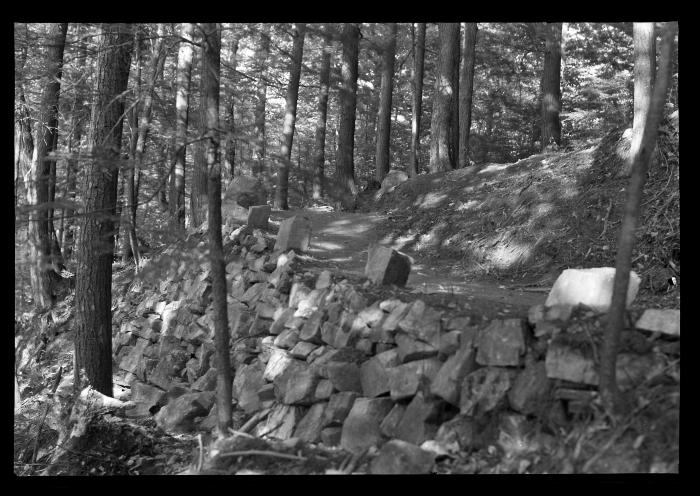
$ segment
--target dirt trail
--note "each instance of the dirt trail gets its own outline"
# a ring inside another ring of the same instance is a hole
[[[271,220],[277,222],[294,215],[302,214],[309,218],[312,226],[312,235],[311,244],[308,254],[318,261],[318,266],[356,277],[363,277],[367,257],[367,247],[372,242],[383,242],[397,249],[401,248],[398,243],[383,239],[378,228],[387,219],[384,215],[376,213],[356,213],[338,212],[316,209],[288,211],[272,211]],[[490,318],[498,316],[524,316],[530,306],[544,302],[547,292],[533,292],[522,289],[509,289],[500,283],[470,280],[451,274],[451,266],[441,266],[440,261],[432,260],[428,263],[413,251],[401,251],[411,258],[412,266],[406,289],[412,293],[421,293],[430,295],[444,294],[458,307],[468,309],[473,313]]]

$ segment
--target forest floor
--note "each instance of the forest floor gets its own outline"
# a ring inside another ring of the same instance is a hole
[[[324,206],[272,212],[270,229],[275,232],[280,221],[292,215],[308,215],[313,228],[310,251],[302,257],[308,267],[342,274],[359,288],[380,298],[392,296],[407,301],[419,298],[432,305],[484,320],[507,317],[525,317],[528,308],[544,301],[554,280],[565,268],[614,266],[616,239],[622,215],[628,178],[618,173],[624,154],[620,153],[621,131],[606,136],[597,147],[576,151],[536,155],[511,164],[490,164],[435,174],[420,175],[378,199],[375,192],[362,193],[357,212],[339,212]],[[642,285],[632,308],[680,308],[680,216],[677,133],[660,144],[646,185],[632,268],[642,277]],[[97,423],[92,445],[81,453],[82,467],[75,469],[84,474],[175,474],[195,465],[208,436],[201,441],[196,435],[168,436],[158,429],[151,418],[139,421],[113,418]],[[20,379],[23,412],[15,417],[15,474],[27,475],[42,473],[58,437],[42,420],[45,405],[50,403],[52,378],[71,366],[72,331],[48,336],[36,334],[36,365]],[[291,457],[250,457],[239,462],[241,473],[366,473],[368,468],[339,450],[324,451],[321,447],[266,446],[259,446],[259,451],[289,452]],[[635,393],[648,399],[655,412],[634,417],[622,426],[640,432],[658,424],[654,450],[678,460],[677,407],[666,405],[667,385]],[[369,243],[384,243],[408,255],[413,264],[406,288],[369,286],[363,276]],[[551,449],[553,459],[534,462],[528,473],[567,472],[562,460],[582,450],[570,443],[585,438],[584,447],[591,452],[610,450],[611,443],[595,434],[596,424],[589,421],[576,426]],[[443,461],[437,468],[439,473],[498,473],[520,471],[521,458],[504,458],[486,449],[463,458]],[[609,472],[625,471],[626,459],[636,451],[636,440],[612,445],[615,457]],[[23,334],[23,305],[15,306],[15,338]],[[71,313],[72,295],[59,302],[54,314]],[[16,277],[16,292],[26,293],[27,280]],[[674,471],[674,467],[656,467],[655,471]],[[44,425],[38,436],[37,425]]]

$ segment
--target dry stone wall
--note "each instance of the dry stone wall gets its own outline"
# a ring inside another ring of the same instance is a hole
[[[274,251],[275,237],[262,230],[243,226],[225,234],[225,247],[234,396],[236,407],[248,417],[257,416],[253,435],[339,446],[356,454],[373,446],[382,447],[371,469],[377,473],[428,472],[434,455],[458,451],[467,452],[495,442],[500,426],[523,427],[535,417],[544,425],[554,426],[589,408],[598,382],[596,351],[604,327],[597,312],[582,306],[533,307],[527,319],[505,319],[474,326],[470,315],[446,314],[420,300],[402,301],[394,298],[371,302],[357,287],[327,271],[309,272],[294,251]],[[134,416],[154,415],[157,423],[168,432],[187,432],[216,426],[216,370],[208,261],[204,259],[180,269],[176,277],[155,284],[148,290],[137,282],[128,287],[115,312],[114,361],[121,382],[131,387],[131,399],[137,406],[128,413]],[[657,313],[642,320],[644,330],[631,327],[623,332],[618,374],[622,390],[664,378],[668,361],[679,356],[679,334],[663,334]]]

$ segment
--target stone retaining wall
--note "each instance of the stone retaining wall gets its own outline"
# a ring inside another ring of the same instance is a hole
[[[410,302],[393,299],[369,302],[360,289],[328,272],[309,272],[294,251],[274,252],[275,238],[262,230],[240,227],[225,235],[232,364],[235,370],[233,386],[236,407],[249,416],[260,414],[252,434],[341,446],[353,453],[384,444],[376,465],[390,471],[397,452],[410,459],[409,467],[424,467],[426,448],[434,453],[476,450],[496,441],[499,430],[521,428],[533,419],[552,427],[589,408],[598,382],[596,350],[603,331],[599,314],[582,307],[533,307],[527,319],[505,319],[474,325],[468,315],[447,316],[419,299]],[[160,426],[172,433],[214,428],[216,421],[215,396],[216,370],[208,261],[181,266],[176,276],[147,289],[132,283],[115,312],[114,353],[120,379],[131,387],[131,400],[137,404],[130,416],[153,415]],[[646,331],[629,329],[624,331],[617,373],[623,390],[663,377],[667,361],[679,352],[678,337],[661,338]]]

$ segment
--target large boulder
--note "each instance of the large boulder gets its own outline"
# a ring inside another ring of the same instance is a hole
[[[293,250],[301,252],[306,252],[309,248],[312,232],[311,223],[308,217],[304,216],[293,216],[281,222],[278,233],[274,249],[277,251],[284,251]]]
[[[615,272],[615,268],[609,267],[599,267],[601,268],[577,269],[568,269],[563,271],[554,284],[545,303],[547,307],[558,305],[573,305],[584,304],[603,314],[608,311],[611,303]],[[640,278],[635,272],[631,270],[628,288],[626,306],[630,305],[636,296],[640,282]]]
[[[378,244],[371,244],[368,249],[368,257],[365,269],[365,276],[375,284],[380,285],[396,284],[398,286],[404,286],[410,273],[411,265],[409,258],[405,255],[389,247]]]
[[[261,182],[254,178],[249,176],[242,175],[235,178],[228,187],[224,196],[223,202],[236,204],[246,209],[252,206],[259,205],[265,205],[267,202],[267,192]]]
[[[375,199],[381,198],[384,194],[392,192],[397,186],[404,182],[408,180],[408,175],[403,171],[393,169],[389,171],[382,181],[381,185],[381,189],[375,194]]]

